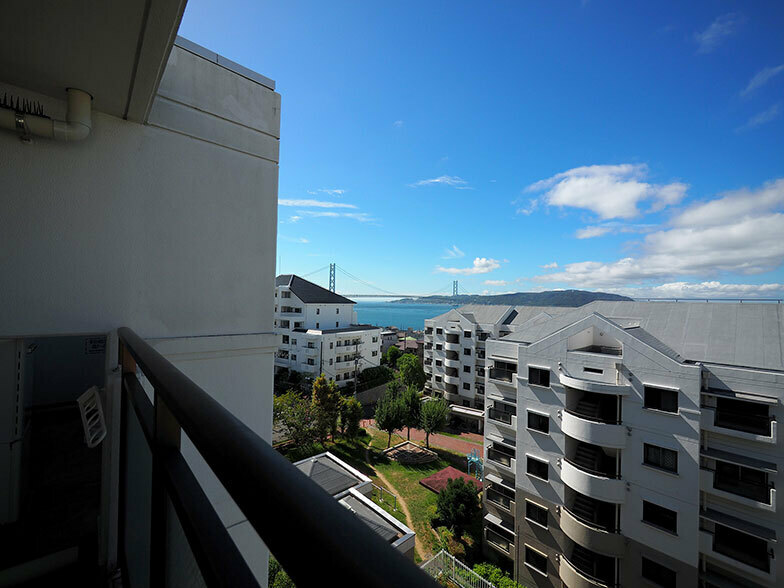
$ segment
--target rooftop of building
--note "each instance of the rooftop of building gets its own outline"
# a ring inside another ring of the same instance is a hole
[[[299,333],[315,332],[323,334],[335,334],[355,332],[360,332],[374,330],[378,330],[378,327],[371,325],[349,325],[351,326],[328,329],[311,329],[297,328],[292,331]]]
[[[286,286],[304,303],[348,304],[355,304],[355,302],[347,298],[293,274],[283,274],[276,277],[275,286]]]
[[[700,362],[784,371],[784,308],[782,304],[764,303],[595,301],[578,308],[546,307],[518,307],[518,316],[512,324],[513,332],[503,339],[529,344],[542,339],[594,313],[614,322],[645,343],[678,361]]]
[[[294,464],[299,470],[311,479],[332,496],[339,495],[352,488],[370,483],[371,479],[350,466],[329,452],[325,452],[299,461]]]

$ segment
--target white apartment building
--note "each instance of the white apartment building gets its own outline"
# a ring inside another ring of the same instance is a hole
[[[370,325],[357,325],[353,301],[293,274],[286,274],[276,277],[274,319],[275,331],[282,335],[275,361],[276,370],[287,369],[315,378],[322,374],[342,386],[354,382],[357,375],[365,369],[381,365],[381,329]]]
[[[509,326],[511,334],[486,342],[485,489],[485,553],[513,560],[516,579],[524,585],[581,587],[642,586],[773,587],[784,583],[784,556],[777,542],[784,534],[784,507],[778,507],[776,487],[778,468],[784,468],[784,455],[776,428],[784,393],[784,310],[780,304],[595,302],[576,309],[537,309],[536,314]]]

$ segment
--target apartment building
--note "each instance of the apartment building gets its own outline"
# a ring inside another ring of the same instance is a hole
[[[287,369],[301,373],[308,377],[315,378],[322,374],[342,387],[355,381],[356,376],[366,368],[380,365],[382,340],[380,328],[369,325],[358,325],[353,301],[293,274],[277,276],[275,288],[274,326],[281,339],[275,361],[276,370]]]
[[[777,504],[775,483],[784,459],[775,421],[784,397],[783,308],[777,304],[595,302],[576,309],[543,309],[510,327],[510,334],[486,341],[486,374],[484,536],[486,554],[511,559],[518,582],[531,586],[605,587],[616,586],[658,586],[773,587],[784,582],[784,557],[776,543],[784,533],[784,516]]]

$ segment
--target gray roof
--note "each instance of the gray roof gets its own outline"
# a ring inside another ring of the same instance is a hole
[[[359,484],[360,480],[325,455],[321,455],[295,464],[297,468],[310,478],[326,491],[333,496]]]
[[[340,500],[341,505],[342,504],[353,512],[367,525],[388,542],[392,543],[401,536],[401,532],[390,522],[369,507],[353,495],[349,494]]]
[[[627,329],[629,333],[662,351],[685,360],[776,370],[784,370],[784,309],[782,304],[758,303],[594,301],[582,307],[557,314],[550,320],[538,320],[522,325],[506,339],[531,343],[554,333],[595,312]]]
[[[356,304],[351,300],[293,274],[284,274],[276,277],[275,286],[288,286],[293,293],[304,303]]]

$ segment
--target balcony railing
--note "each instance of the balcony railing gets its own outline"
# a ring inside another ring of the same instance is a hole
[[[357,517],[339,503],[127,327],[118,330],[122,371],[122,391],[119,544],[131,584],[164,586],[168,575],[186,573],[176,562],[193,560],[206,586],[255,587],[259,584],[180,451],[181,434],[185,434],[252,526],[297,585],[415,586],[436,584]],[[150,400],[136,375],[139,368],[154,389],[154,402]],[[191,551],[170,557],[174,549]],[[308,565],[302,565],[302,554],[307,553]],[[175,530],[181,526],[185,541]]]
[[[515,372],[511,370],[502,368],[490,367],[489,377],[492,379],[512,383]]]
[[[515,456],[508,453],[503,452],[493,447],[488,448],[487,459],[495,462],[507,467],[511,467],[511,461]]]
[[[774,416],[763,415],[741,414],[716,410],[715,417],[715,426],[736,430],[763,436],[771,436],[771,422],[774,420]]]
[[[616,418],[614,414],[608,411],[603,414],[596,414],[587,410],[582,410],[578,407],[574,409],[565,409],[565,412],[572,415],[588,421],[605,424],[620,425],[621,421]]]
[[[492,420],[511,425],[512,421],[512,416],[515,416],[511,413],[494,408],[490,408],[488,411],[488,417]]]
[[[713,487],[717,490],[733,494],[765,504],[771,504],[771,490],[775,487],[773,482],[755,482],[729,477],[723,477],[717,470],[705,467],[700,469],[711,471],[714,473]]]

